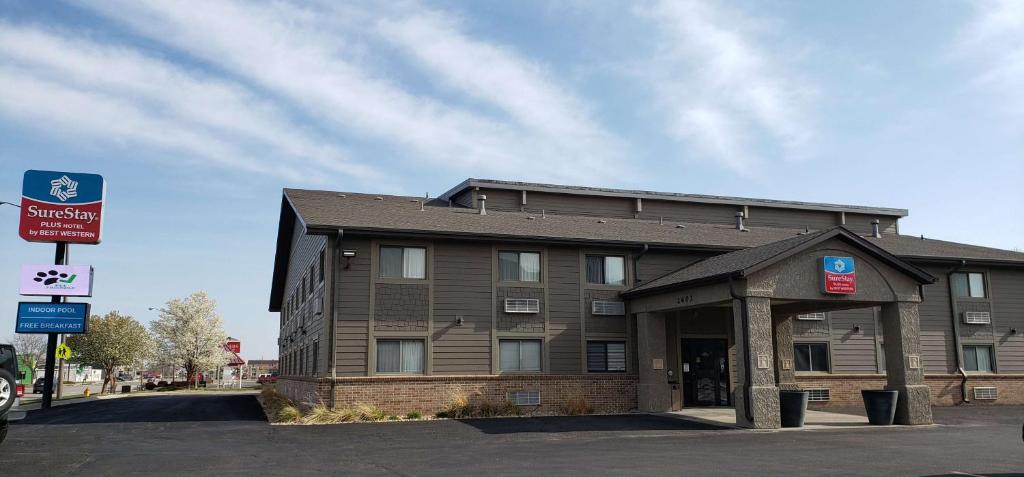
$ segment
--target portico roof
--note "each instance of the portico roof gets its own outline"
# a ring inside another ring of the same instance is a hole
[[[711,257],[684,267],[622,293],[622,296],[628,298],[650,294],[686,286],[740,277],[753,273],[829,239],[836,238],[851,244],[906,274],[922,284],[934,283],[935,278],[926,272],[904,261],[842,226],[836,226],[830,228],[762,245]]]

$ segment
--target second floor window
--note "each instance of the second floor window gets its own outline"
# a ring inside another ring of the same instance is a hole
[[[625,285],[625,261],[623,256],[606,256],[588,255],[586,258],[586,279],[588,284],[621,285]]]
[[[951,279],[953,290],[956,297],[985,298],[985,290],[984,275],[981,273],[953,273]]]
[[[425,279],[426,259],[426,249],[421,247],[404,247],[382,246],[380,250],[380,278],[389,278]]]
[[[499,252],[499,281],[506,281],[540,282],[540,254],[531,252]]]

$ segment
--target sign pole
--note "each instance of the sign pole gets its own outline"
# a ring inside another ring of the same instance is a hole
[[[55,369],[57,343],[58,333],[47,333],[47,358],[44,377],[44,383],[42,401],[42,409],[49,409],[52,405],[52,397]],[[57,242],[56,246],[54,263],[57,265],[66,265],[67,253],[67,242]],[[51,303],[62,303],[64,298],[56,295],[51,298]]]

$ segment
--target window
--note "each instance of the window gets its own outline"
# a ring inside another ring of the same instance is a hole
[[[318,351],[319,345],[318,341],[314,341],[312,345],[312,354],[310,374],[311,376],[315,376],[318,370]]]
[[[515,391],[508,394],[508,400],[518,406],[535,406],[540,405],[540,391]]]
[[[499,281],[506,281],[540,282],[540,254],[532,252],[499,252]]]
[[[321,251],[319,255],[319,265],[318,282],[321,283],[324,281],[325,275],[325,251]]]
[[[383,278],[395,278],[422,279],[426,278],[425,271],[426,258],[425,255],[426,249],[419,247],[400,247],[382,246],[380,250],[380,276]]]
[[[973,273],[954,273],[951,277],[951,281],[955,297],[985,298],[984,274],[980,273]]]
[[[625,342],[607,342],[591,341],[587,343],[587,367],[589,372],[626,372],[625,357]]]
[[[820,372],[829,372],[828,345],[824,343],[798,343],[794,345],[795,371]]]
[[[541,340],[499,340],[499,346],[500,358],[499,369],[503,371],[541,371]]]
[[[307,295],[308,287],[307,278],[305,275],[302,280],[301,290],[302,294],[301,293],[302,297],[308,296]]]
[[[988,345],[963,345],[964,357],[964,367],[966,371],[993,372],[992,359],[992,346]]]
[[[308,292],[310,296],[313,295],[314,290],[315,264],[311,264],[309,271],[309,282],[310,284]]]
[[[621,256],[586,256],[586,275],[587,283],[594,284],[617,285],[625,285],[625,259]]]
[[[424,340],[377,340],[377,373],[422,373],[424,369]]]

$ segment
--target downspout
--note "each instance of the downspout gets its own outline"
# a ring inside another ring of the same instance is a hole
[[[330,387],[331,393],[330,404],[331,410],[335,409],[336,403],[336,392],[337,370],[336,362],[337,354],[336,344],[337,308],[335,301],[337,296],[336,292],[338,272],[337,272],[339,260],[341,256],[342,244],[344,233],[343,229],[338,229],[334,242],[334,247],[332,248],[330,260],[331,267],[330,282],[330,289],[325,291],[329,297],[331,322],[330,325],[330,336],[329,341],[331,373],[331,383]]]
[[[634,280],[634,286],[640,285],[639,280],[638,271],[639,265],[639,261],[649,250],[649,245],[645,243],[642,246],[642,250],[633,258],[634,264],[633,270]]]
[[[960,260],[960,263],[947,271],[946,275],[951,313],[951,321],[954,343],[957,371],[962,377],[960,388],[961,387],[962,398],[964,403],[971,403],[967,390],[968,376],[963,366],[964,360],[958,321],[957,318],[955,297],[951,278],[954,273],[966,266],[966,260]]]
[[[733,277],[729,276],[729,292],[732,298],[741,301],[741,315],[743,335],[741,338],[743,349],[744,359],[748,362],[744,363],[745,368],[743,388],[743,400],[744,404],[743,409],[746,421],[754,424],[750,406],[750,395],[749,391],[752,384],[752,374],[749,368],[750,349],[749,344],[749,325],[747,303],[745,298],[735,293],[734,286]]]

